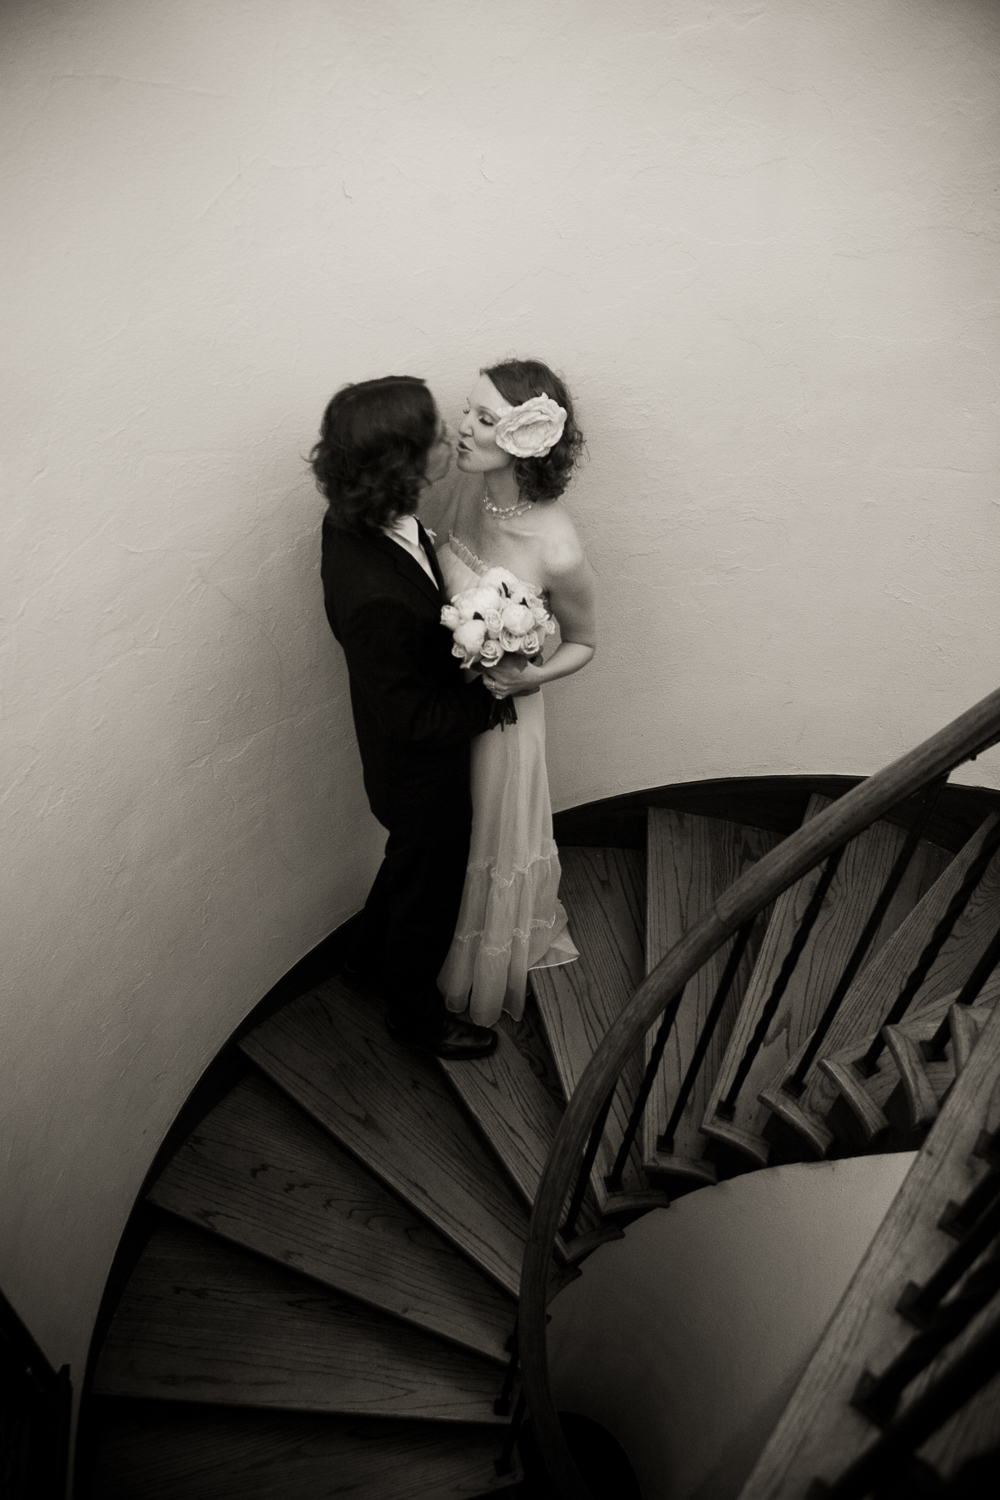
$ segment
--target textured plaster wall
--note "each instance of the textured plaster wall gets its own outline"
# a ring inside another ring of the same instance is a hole
[[[225,1037],[277,978],[360,903],[380,839],[363,806],[341,663],[321,613],[316,574],[319,504],[302,466],[324,401],[339,382],[398,370],[425,374],[452,415],[481,363],[510,351],[538,352],[568,374],[591,447],[571,500],[600,575],[603,643],[591,669],[551,690],[550,763],[558,807],[650,784],[725,774],[871,770],[997,684],[996,524],[998,8],[987,0],[514,0],[486,9],[451,0],[7,0],[0,12],[0,196],[7,237],[2,539],[4,996],[0,1053],[0,1282],[55,1362],[72,1361],[77,1379],[108,1264],[150,1159],[181,1102]],[[996,754],[971,775],[998,784]]]
[[[628,1227],[624,1240],[602,1247],[584,1264],[584,1274],[553,1302],[549,1338],[550,1373],[558,1407],[591,1416],[613,1433],[630,1457],[645,1500],[734,1500],[915,1157],[913,1152],[762,1170],[692,1194]]]

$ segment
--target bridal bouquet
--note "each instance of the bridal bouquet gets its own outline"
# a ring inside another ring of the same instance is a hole
[[[489,670],[507,656],[521,656],[521,666],[540,657],[542,640],[555,632],[556,624],[534,587],[523,582],[506,569],[496,567],[488,570],[475,585],[453,596],[451,604],[441,610],[441,623],[453,634],[452,654],[461,659],[463,667]],[[492,722],[503,726],[517,722],[516,708],[510,697],[496,703]]]

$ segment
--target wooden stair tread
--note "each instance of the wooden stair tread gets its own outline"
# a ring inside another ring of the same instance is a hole
[[[652,972],[670,949],[736,879],[781,841],[778,834],[741,826],[727,821],[652,806],[648,811],[647,874],[646,973]],[[728,958],[734,938],[708,960],[687,985],[667,1042],[657,1079],[644,1114],[644,1158],[655,1169],[715,1181],[715,1167],[702,1159],[705,1142],[700,1126],[767,924],[766,912],[758,920],[675,1134],[672,1154],[659,1150],[658,1141],[669,1119]],[[645,1056],[648,1061],[659,1026],[647,1035]]]
[[[823,1043],[820,1057],[837,1063],[865,1053],[869,1039],[876,1034],[989,832],[998,820],[992,816],[983,823],[852,984]],[[927,1013],[936,1002],[962,985],[995,930],[1000,877],[1000,855],[993,860],[970,906],[940,953],[905,1020]],[[798,1104],[801,1110],[815,1120],[824,1121],[839,1093],[826,1068],[816,1067]]]
[[[643,855],[637,850],[572,847],[561,850],[562,879],[560,894],[569,914],[571,931],[581,958],[567,965],[532,971],[532,981],[550,1048],[566,1098],[570,1098],[591,1057],[644,978],[645,876]],[[642,1074],[641,1057],[637,1054],[626,1064],[597,1159],[594,1181],[599,1201],[604,1202],[603,1176],[610,1170],[626,1129],[631,1102],[637,1093]],[[642,1187],[641,1171],[630,1167],[625,1186]]]
[[[954,1243],[937,1227],[949,1201],[962,1201],[989,1170],[987,1163],[973,1154],[982,1129],[995,1130],[1000,1122],[1000,1009],[995,1007],[977,1046],[944,1105],[926,1141],[850,1283],[805,1372],[742,1492],[739,1500],[799,1500],[814,1478],[832,1482],[877,1437],[877,1429],[848,1404],[863,1370],[881,1374],[914,1336],[914,1327],[896,1312],[896,1304],[909,1281],[923,1286],[943,1262]],[[1000,1410],[995,1381],[981,1393],[964,1420],[991,1427],[993,1443],[1000,1439]],[[964,1334],[940,1355],[922,1382],[946,1365],[987,1322],[996,1316],[996,1308],[987,1307]],[[944,1428],[921,1447],[921,1455],[933,1463],[954,1435]]]
[[[430,1331],[500,1360],[517,1311],[514,1301],[399,1200],[259,1073],[243,1079],[191,1134],[151,1189],[149,1200],[195,1224]]]
[[[130,1401],[101,1414],[92,1491],[93,1500],[230,1500],[237,1494],[244,1500],[415,1500],[470,1500],[509,1488],[521,1479],[518,1471],[499,1479],[493,1469],[503,1439],[496,1427],[445,1426],[428,1422],[189,1407]]]
[[[943,1021],[955,1011],[967,1015],[970,1011],[954,1004],[959,991],[955,990],[911,1009],[910,1016],[895,1026],[882,1028],[888,1044],[873,1075],[863,1079],[852,1063],[864,1055],[874,1036],[865,1038],[853,1048],[823,1062],[823,1070],[838,1086],[848,1103],[856,1110],[860,1102],[859,1088],[863,1088],[868,1100],[881,1112],[900,1083],[905,1087],[910,1109],[910,1124],[916,1126],[927,1123],[936,1116],[937,1106],[954,1079],[957,1069],[952,1057],[931,1061],[924,1060],[918,1044],[931,1041]],[[980,1030],[1000,995],[1000,972],[992,976],[983,987],[978,1006],[970,1008]],[[865,1133],[872,1139],[872,1126],[879,1120],[878,1130],[887,1128],[890,1122],[884,1114],[878,1115],[862,1106],[867,1122]]]
[[[954,1077],[954,1072],[949,1062],[928,1062],[923,1055],[919,1039],[901,1026],[886,1026],[882,1032],[903,1084],[908,1104],[911,1124],[917,1126],[928,1124],[937,1116],[939,1100]]]
[[[925,1084],[939,1102],[953,1079],[954,1070],[950,1059],[928,1063],[917,1053],[915,1044],[932,1039],[940,1023],[951,1010],[956,991],[930,1006],[922,1023],[905,1022],[896,1027],[882,1028],[888,1043],[873,1074],[864,1075],[858,1066],[875,1038],[874,1033],[858,1039],[853,1046],[820,1061],[820,1071],[833,1095],[839,1094],[851,1110],[867,1142],[889,1129],[891,1123],[885,1111],[889,1100],[901,1081],[900,1059],[904,1060],[914,1098],[919,1094],[925,1104],[919,1120],[913,1117],[912,1124],[926,1123],[936,1115],[936,1108],[929,1114],[930,1096]],[[922,1071],[923,1084],[916,1075]]]
[[[435,1063],[389,1038],[378,1008],[357,997],[335,980],[284,1008],[241,1041],[241,1049],[325,1129],[501,1286],[516,1297],[528,1217],[486,1146],[474,1134]]]
[[[989,1013],[985,1008],[961,1006],[954,1004],[949,1011],[949,1025],[951,1034],[953,1060],[956,1076],[966,1066]]]
[[[470,1062],[455,1063],[442,1060],[439,1064],[471,1116],[476,1120],[527,1205],[531,1206],[561,1118],[561,1110],[512,1038],[515,1023],[505,1014],[499,1023],[500,1045],[491,1057]]]
[[[815,923],[738,1097],[734,1119],[724,1122],[715,1114],[717,1104],[727,1096],[809,902],[820,880],[823,867],[816,868],[779,896],[702,1124],[705,1133],[745,1150],[747,1138],[763,1143],[751,1153],[759,1161],[771,1109],[758,1097],[777,1079],[785,1076],[794,1057],[807,1041],[837,985],[907,837],[903,830],[879,821],[848,843]],[[922,840],[869,950],[863,974],[940,867],[940,852]],[[830,800],[814,794],[807,807],[806,822],[817,815]]]
[[[171,1400],[466,1422],[496,1422],[492,1409],[501,1376],[496,1364],[404,1324],[353,1299],[328,1290],[184,1224],[158,1228],[140,1258],[107,1335],[94,1378],[94,1393]]]

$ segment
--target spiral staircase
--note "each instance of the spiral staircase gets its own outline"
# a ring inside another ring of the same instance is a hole
[[[407,1051],[386,1034],[378,1007],[333,976],[277,1008],[240,1039],[223,1092],[159,1167],[140,1213],[141,1243],[96,1345],[82,1411],[78,1500],[313,1500],[336,1496],[392,1500],[591,1493],[548,1436],[538,1388],[545,1303],[584,1271],[587,1255],[670,1198],[773,1163],[924,1147],[744,1492],[748,1500],[887,1494],[885,1474],[915,1476],[899,1495],[951,1494],[994,1461],[1000,1440],[1000,1384],[989,1372],[1000,1325],[1000,1085],[1000,797],[943,785],[948,767],[1000,735],[1000,694],[964,736],[880,793],[879,816],[868,818],[867,787],[829,781],[775,793],[763,783],[666,789],[562,816],[563,892],[580,961],[536,974],[524,1021],[502,1020],[499,1051],[479,1063],[445,1064]],[[553,1481],[524,1478],[516,1436],[524,1411],[518,1357],[531,1404]],[[971,1348],[979,1362],[960,1409],[935,1392],[934,1371],[955,1369]],[[939,1444],[926,1452],[896,1431],[921,1399],[933,1403]],[[711,943],[697,943],[729,899],[732,912]]]

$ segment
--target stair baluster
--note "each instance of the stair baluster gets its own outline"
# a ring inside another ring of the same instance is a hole
[[[657,1141],[657,1149],[668,1153],[673,1151],[674,1135],[706,1055],[751,935],[756,917],[741,927],[732,946],[711,1007],[702,1029],[666,1128]]]
[[[527,1402],[523,1389],[519,1394],[515,1407],[514,1414],[508,1427],[501,1453],[495,1462],[495,1471],[500,1478],[512,1474],[514,1467],[514,1454],[518,1438],[527,1413]]]
[[[914,1458],[915,1450],[979,1392],[1000,1370],[1000,1322],[981,1336],[962,1354],[893,1422],[889,1424],[873,1447],[864,1453],[832,1484],[815,1479],[807,1492],[806,1500],[866,1500],[883,1480],[892,1475],[896,1480]]]
[[[606,1177],[606,1185],[609,1192],[618,1192],[622,1190],[625,1168],[644,1114],[645,1108],[659,1069],[668,1037],[674,1022],[685,991],[682,987],[668,1002],[636,1099],[631,1112],[621,1145],[611,1173]]]
[[[919,815],[911,827],[904,845],[896,859],[881,893],[851,954],[839,981],[793,1074],[781,1083],[782,1089],[796,1099],[804,1092],[806,1076],[879,930],[891,903],[907,871],[948,778],[946,774],[930,785],[922,800]]]
[[[727,1096],[717,1104],[715,1113],[722,1119],[732,1119],[739,1094],[768,1031],[775,1013],[815,923],[836,873],[846,845],[840,845],[828,858],[773,987],[770,995],[747,1047]]]
[[[564,1240],[571,1240],[584,1200],[597,1154],[617,1088],[617,1079],[595,1120],[585,1152],[568,1212],[560,1232]]]
[[[1000,847],[1000,823],[986,840],[944,913],[889,1012],[883,1019],[882,1027],[896,1025],[904,1016],[911,1002],[923,984],[935,961]],[[885,1037],[880,1030],[863,1057],[854,1064],[856,1069],[863,1077],[871,1076],[886,1045]]]
[[[962,1006],[969,1006],[974,1003],[989,978],[1000,962],[1000,928],[978,962],[953,1003]],[[927,1061],[939,1060],[945,1056],[945,1048],[950,1037],[949,1021],[946,1016],[931,1040],[922,1045]]]
[[[892,1416],[905,1387],[929,1366],[941,1351],[960,1334],[1000,1291],[1000,1253],[995,1252],[989,1260],[970,1274],[955,1297],[936,1308],[922,1331],[917,1334],[880,1376],[876,1377],[867,1371],[862,1377],[850,1403],[878,1426],[884,1426]]]

